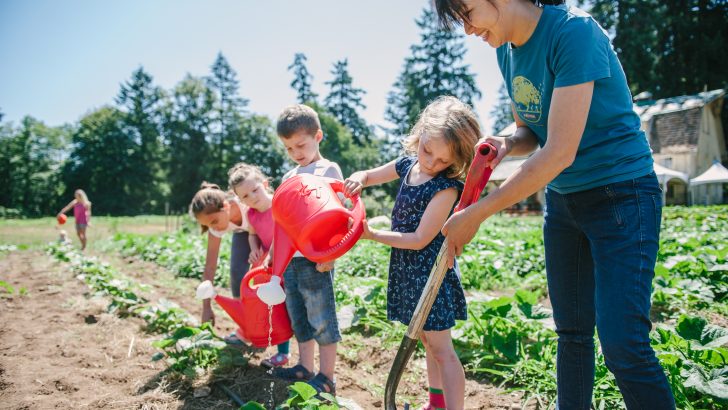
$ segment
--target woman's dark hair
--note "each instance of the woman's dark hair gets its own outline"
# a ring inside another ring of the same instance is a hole
[[[467,10],[463,0],[433,0],[434,6],[438,16],[441,27],[442,27],[450,31],[453,27],[461,25],[466,16]],[[564,4],[566,0],[528,0],[538,6],[551,5],[557,5]]]

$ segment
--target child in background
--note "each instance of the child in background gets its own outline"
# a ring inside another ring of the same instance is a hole
[[[189,208],[191,214],[200,223],[203,233],[208,231],[208,243],[205,267],[202,280],[213,281],[216,269],[221,239],[228,231],[233,233],[230,263],[230,281],[231,291],[234,298],[239,298],[242,279],[249,269],[249,259],[251,246],[256,249],[261,245],[257,236],[249,232],[250,226],[247,217],[248,207],[240,202],[237,196],[231,193],[223,191],[218,185],[203,182],[200,189],[194,196]],[[210,299],[204,299],[203,304],[202,322],[210,321],[214,324],[214,316]],[[235,345],[241,345],[246,343],[236,331],[224,338],[227,343]],[[289,341],[279,346],[279,351],[288,352]],[[235,167],[228,172],[230,177]]]
[[[91,213],[91,204],[85,192],[81,189],[77,189],[74,193],[74,199],[57,214],[57,217],[65,213],[73,207],[76,231],[82,246],[80,250],[85,250],[87,243],[87,239],[86,232],[87,228],[90,223]]]
[[[384,231],[365,228],[362,238],[376,241],[392,247],[390,261],[387,296],[387,313],[389,319],[409,324],[444,239],[440,229],[452,212],[463,186],[461,180],[466,174],[474,154],[474,147],[480,135],[477,119],[469,107],[454,97],[441,97],[427,106],[403,144],[408,154],[378,168],[353,173],[345,182],[345,192],[349,195],[360,193],[362,188],[401,179],[392,215],[392,231]],[[429,389],[429,402],[424,409],[444,409],[459,410],[464,408],[464,370],[454,350],[450,330],[455,324],[455,320],[465,320],[467,316],[466,303],[457,265],[448,270],[425,324],[421,340],[425,348]]]
[[[254,266],[270,248],[273,240],[274,223],[271,210],[273,193],[269,186],[268,181],[258,167],[239,162],[229,171],[229,186],[241,201],[249,208],[246,215],[249,222],[249,232],[252,239],[255,235],[260,241],[250,241],[251,252],[249,258],[249,263]],[[278,345],[278,353],[270,358],[262,361],[260,365],[270,368],[283,366],[289,362],[289,341]]]
[[[299,363],[290,368],[276,368],[273,375],[288,380],[305,380],[320,393],[325,392],[335,395],[335,369],[337,342],[341,340],[335,308],[335,301],[333,288],[334,262],[318,264],[305,258],[297,251],[284,273],[284,280],[286,287],[286,305],[299,349]],[[285,108],[277,122],[277,132],[286,149],[288,156],[298,165],[282,177],[284,181],[292,176],[305,173],[342,180],[341,170],[337,164],[322,157],[319,148],[323,135],[317,113],[310,107],[299,104]],[[319,345],[319,372],[314,376],[315,344]]]

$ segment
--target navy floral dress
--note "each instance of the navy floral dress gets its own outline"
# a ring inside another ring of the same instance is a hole
[[[387,296],[387,314],[389,320],[395,320],[408,325],[412,317],[444,239],[443,234],[439,233],[424,249],[414,250],[391,248]],[[406,233],[415,232],[428,205],[437,192],[454,187],[461,192],[463,188],[462,182],[448,178],[443,173],[420,185],[410,185],[407,181],[411,169],[417,161],[416,157],[401,157],[396,162],[396,170],[400,178],[400,185],[392,214],[392,231]],[[455,269],[448,269],[431,311],[424,326],[424,330],[431,331],[445,330],[453,327],[456,320],[465,320],[467,316],[465,296],[458,276],[455,271],[457,264]]]

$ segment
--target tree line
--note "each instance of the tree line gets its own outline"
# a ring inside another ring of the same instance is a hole
[[[284,172],[292,167],[275,133],[274,120],[248,110],[249,100],[243,97],[237,74],[224,55],[219,53],[206,76],[188,75],[169,90],[155,84],[151,73],[139,66],[121,85],[113,102],[86,114],[76,123],[53,128],[28,115],[17,124],[0,124],[0,175],[4,182],[0,190],[0,211],[6,216],[33,216],[52,215],[70,200],[75,189],[84,189],[93,203],[95,214],[132,215],[143,213],[163,213],[167,207],[178,212],[183,211],[203,180],[226,186],[228,168],[240,161],[256,164],[277,184]],[[313,77],[306,67],[307,59],[303,53],[297,53],[288,69],[293,78],[290,85],[296,91],[297,101],[312,106],[320,116],[324,137],[321,147],[323,156],[339,163],[344,174],[384,163],[399,153],[399,140],[412,126],[418,113],[431,100],[441,95],[455,95],[470,103],[480,95],[469,67],[462,62],[465,51],[462,34],[439,32],[434,12],[426,8],[416,22],[421,29],[420,42],[411,47],[412,56],[406,58],[403,70],[388,95],[387,118],[391,126],[373,126],[361,117],[363,89],[355,87],[346,58],[333,63],[324,98],[312,89]],[[394,187],[389,186],[367,195],[367,207],[374,212],[390,205]],[[281,109],[292,102],[281,102]]]
[[[234,69],[220,52],[205,77],[188,75],[170,89],[160,88],[142,66],[121,84],[115,100],[88,113],[75,123],[56,127],[46,126],[41,120],[27,116],[17,124],[0,122],[0,216],[30,216],[52,215],[71,199],[76,188],[87,190],[96,214],[123,215],[164,212],[166,207],[182,212],[203,179],[225,186],[227,169],[239,160],[255,164],[277,184],[285,171],[291,167],[275,134],[273,119],[251,112]],[[299,52],[288,67],[298,102],[309,104],[319,113],[325,138],[321,146],[324,156],[339,163],[345,174],[389,161],[400,153],[399,138],[407,133],[426,104],[441,95],[453,95],[470,104],[482,96],[470,67],[462,62],[466,51],[461,31],[440,31],[434,13],[427,7],[416,20],[421,39],[412,46],[388,95],[385,115],[388,125],[370,125],[361,117],[363,89],[354,86],[346,57],[332,64],[327,93],[322,99],[313,88],[313,77],[306,67],[307,57]],[[586,6],[605,29],[609,31],[633,92],[651,91],[656,99],[728,86],[723,64],[724,46],[728,41],[728,9],[724,0],[617,1],[579,1]],[[490,114],[495,134],[512,121],[509,98],[501,85],[496,105]],[[391,204],[395,186],[391,185],[367,194],[367,207],[374,212],[386,210]]]

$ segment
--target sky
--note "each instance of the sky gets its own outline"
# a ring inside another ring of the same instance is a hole
[[[222,52],[238,75],[241,96],[249,100],[249,111],[275,118],[283,107],[296,102],[296,95],[290,84],[294,75],[287,69],[297,52],[306,54],[308,68],[313,76],[313,90],[322,98],[330,90],[324,82],[330,80],[333,63],[347,58],[354,87],[365,89],[363,117],[371,124],[390,125],[384,119],[387,95],[400,72],[405,58],[410,55],[410,46],[420,41],[420,32],[415,23],[429,0],[374,0],[360,1],[338,0],[215,0],[205,1],[179,0],[26,0],[0,0],[0,110],[4,115],[3,121],[17,122],[28,114],[52,126],[76,122],[85,114],[106,104],[113,104],[120,87],[140,65],[152,76],[155,84],[169,90],[187,75],[207,76],[218,53]],[[474,104],[486,133],[492,129],[489,115],[503,80],[496,63],[495,50],[478,38],[472,37],[465,40],[467,51],[464,62],[470,66],[483,97]]]

